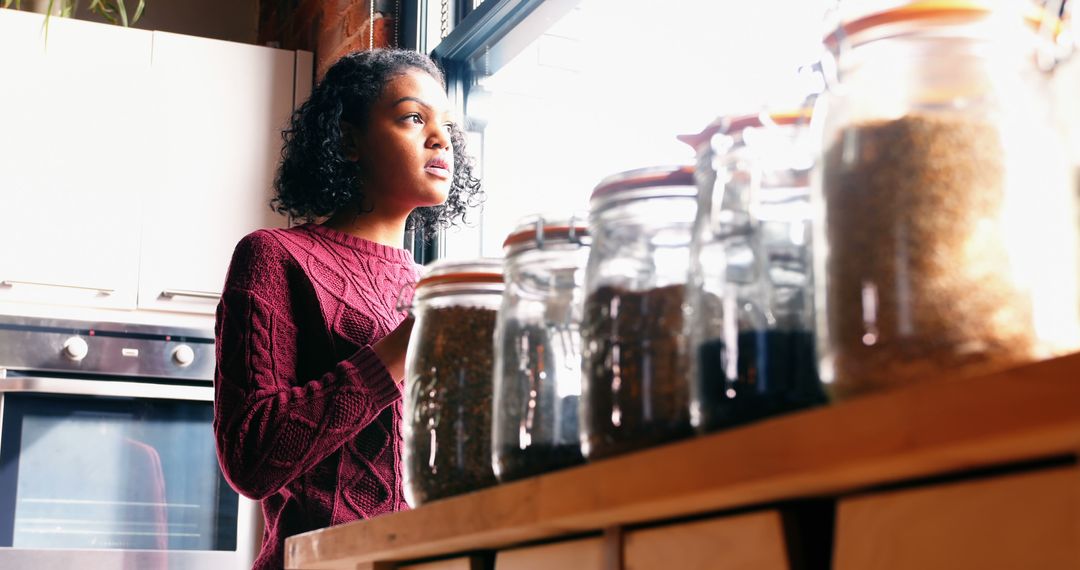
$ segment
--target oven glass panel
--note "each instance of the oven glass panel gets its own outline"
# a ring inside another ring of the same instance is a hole
[[[226,484],[218,466],[212,432],[212,403],[202,402],[8,394],[3,398],[3,422],[0,443],[0,546],[39,549],[44,548],[194,550],[236,550],[238,496]]]

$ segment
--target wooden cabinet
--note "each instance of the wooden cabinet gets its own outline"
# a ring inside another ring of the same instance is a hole
[[[425,563],[403,565],[397,566],[397,570],[484,570],[483,565],[481,560],[475,557],[460,557],[456,558]]]
[[[583,570],[605,570],[605,559],[604,538],[586,538],[536,546],[498,551],[495,560],[495,570],[546,570],[556,568]]]
[[[138,308],[212,313],[217,303],[233,248],[238,240],[253,229],[285,225],[285,218],[269,209],[273,179],[281,147],[281,131],[292,114],[296,89],[296,52],[159,32],[155,32],[152,68],[155,107],[154,136],[155,171],[152,191],[144,217]]]
[[[50,20],[47,50],[42,35],[42,16],[0,9],[0,44],[3,103],[0,107],[0,202],[4,217],[0,230],[0,302],[44,302],[110,308],[135,308],[139,266],[140,210],[148,188],[151,134],[149,77],[152,33],[60,18]]]
[[[1080,468],[1067,467],[870,494],[842,500],[838,505],[834,566],[835,570],[923,570],[977,568],[985,570],[1027,568],[1080,569]]]
[[[673,568],[684,570],[788,570],[789,566],[785,546],[783,523],[777,510],[665,526],[629,532],[625,535],[624,570],[667,570]]]

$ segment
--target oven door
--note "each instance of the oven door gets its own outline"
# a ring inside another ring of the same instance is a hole
[[[255,548],[254,503],[238,496],[227,484],[218,466],[212,429],[212,388],[208,386],[170,385],[124,379],[102,379],[14,375],[0,378],[0,568],[44,570],[51,568],[123,568],[161,570],[250,568]]]

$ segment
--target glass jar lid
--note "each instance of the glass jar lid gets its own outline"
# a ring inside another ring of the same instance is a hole
[[[415,288],[417,297],[446,293],[490,292],[501,293],[503,286],[503,261],[498,258],[476,258],[463,260],[438,260],[428,266],[424,275],[417,283]]]
[[[513,231],[504,241],[503,248],[506,255],[510,256],[522,251],[532,249],[541,249],[550,245],[561,245],[574,244],[585,247],[589,244],[588,240],[587,215],[576,212],[568,216],[554,216],[538,214],[524,218],[518,223]]]
[[[695,184],[693,165],[666,165],[630,170],[611,175],[602,180],[595,188],[590,198],[591,210],[596,211],[612,203],[640,199],[670,197],[681,197],[696,198],[697,192]]]
[[[679,140],[688,144],[697,149],[700,145],[709,141],[714,135],[719,134],[735,135],[747,128],[760,128],[767,125],[784,126],[803,124],[808,124],[812,115],[812,108],[802,108],[769,113],[762,113],[742,115],[731,117],[724,116],[715,120],[698,133],[678,136]]]
[[[855,45],[906,32],[913,25],[927,24],[937,26],[952,26],[978,23],[997,13],[1008,13],[1011,8],[1032,28],[1041,28],[1046,11],[1030,2],[994,3],[984,0],[920,0],[903,4],[899,6],[862,15],[842,23],[825,37],[825,45],[834,51],[843,41]],[[1063,25],[1056,17],[1054,22],[1045,22],[1053,27],[1055,36]]]

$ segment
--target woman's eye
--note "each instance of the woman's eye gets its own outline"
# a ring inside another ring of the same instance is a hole
[[[414,113],[406,116],[405,119],[415,124],[423,124],[423,120],[419,114]]]

